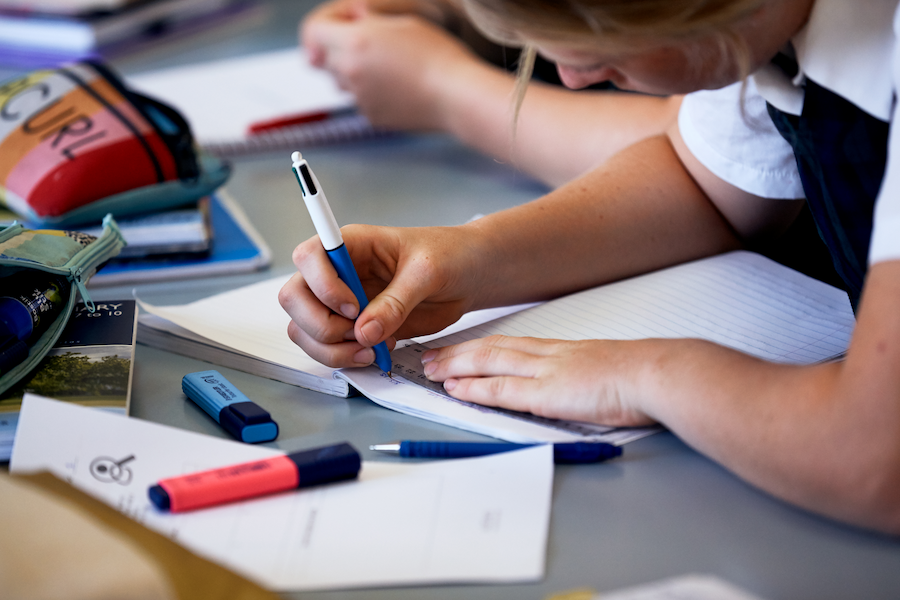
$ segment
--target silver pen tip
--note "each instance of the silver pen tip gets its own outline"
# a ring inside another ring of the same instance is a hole
[[[377,451],[391,453],[399,453],[400,449],[400,443],[398,442],[370,445],[368,450]]]

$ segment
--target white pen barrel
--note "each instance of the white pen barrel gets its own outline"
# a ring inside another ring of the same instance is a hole
[[[317,195],[304,197],[304,201],[314,224],[316,230],[326,251],[331,251],[341,246],[343,242],[339,227],[324,195],[320,191]]]

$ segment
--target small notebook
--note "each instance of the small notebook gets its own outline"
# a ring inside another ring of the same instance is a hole
[[[155,307],[143,303],[138,337],[139,341],[334,395],[346,395],[353,387],[383,406],[418,417],[515,442],[552,442],[588,439],[624,443],[652,432],[647,429],[616,428],[552,420],[460,402],[443,394],[440,385],[425,381],[418,358],[422,347],[434,347],[494,334],[562,339],[704,338],[773,362],[808,364],[834,359],[845,353],[856,322],[846,293],[751,252],[738,251],[692,262],[566,296],[491,320],[491,313],[482,313],[440,334],[392,352],[394,379],[390,379],[376,368],[332,370],[316,362],[291,342],[285,334],[289,319],[277,303],[277,293],[288,277],[280,277],[183,306]],[[245,316],[240,320],[227,318],[236,312]]]
[[[210,198],[207,196],[200,199],[195,205],[152,213],[117,218],[116,222],[127,244],[115,258],[120,259],[158,255],[193,254],[210,251],[212,234],[209,211]],[[83,233],[99,236],[102,229],[98,226],[86,229],[80,228]]]
[[[203,63],[181,66],[127,77],[128,84],[137,90],[171,104],[185,115],[199,144],[208,152],[219,155],[232,155],[266,150],[303,147],[311,145],[380,135],[365,118],[348,110],[356,105],[352,95],[341,90],[329,72],[311,66],[303,48],[292,47],[286,49]],[[261,122],[316,113],[337,113],[335,117],[306,124],[287,127],[250,135],[250,126]]]
[[[155,281],[162,281],[251,272],[265,268],[271,263],[271,250],[245,214],[227,192],[220,189],[209,198],[209,219],[211,224],[212,238],[207,252],[193,252],[117,258],[110,261],[91,279],[89,287],[95,287]]]

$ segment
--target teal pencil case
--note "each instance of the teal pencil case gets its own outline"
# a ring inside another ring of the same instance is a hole
[[[56,343],[73,311],[79,294],[91,313],[95,309],[85,286],[100,266],[121,251],[126,242],[112,216],[108,215],[103,219],[103,228],[99,237],[78,232],[55,230],[33,230],[16,223],[0,230],[0,301],[14,303],[18,297],[32,307],[33,322],[28,324],[33,334],[24,342],[11,336],[5,350],[18,355],[14,365],[0,371],[0,395],[36,366]],[[10,320],[3,320],[4,330],[13,325]],[[42,285],[30,282],[48,282]]]

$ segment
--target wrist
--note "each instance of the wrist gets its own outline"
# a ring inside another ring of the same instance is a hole
[[[459,260],[455,261],[457,268],[455,278],[466,299],[467,311],[498,306],[496,299],[503,283],[498,281],[496,264],[497,250],[493,244],[493,238],[488,230],[480,226],[478,220],[450,228],[453,233],[452,246],[459,251]]]
[[[484,84],[496,76],[495,68],[485,63],[461,44],[458,40],[454,40],[455,47],[441,54],[431,61],[426,75],[423,79],[423,92],[432,111],[431,119],[436,130],[451,134],[465,142],[471,143],[472,127],[480,129],[486,102],[489,108],[495,105],[492,90],[486,89]]]

